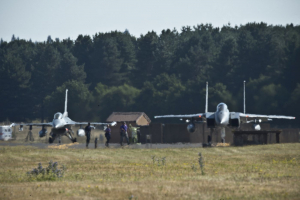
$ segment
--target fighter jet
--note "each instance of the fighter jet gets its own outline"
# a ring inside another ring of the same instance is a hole
[[[52,127],[52,129],[49,138],[49,143],[54,143],[52,142],[56,139],[54,138],[59,138],[59,144],[60,142],[60,137],[63,136],[67,136],[72,142],[76,142],[78,140],[73,136],[75,135],[72,129],[71,130],[71,125],[80,125],[80,129],[79,128],[76,135],[80,137],[85,136],[85,132],[82,128],[81,126],[86,124],[87,126],[88,122],[76,122],[72,120],[68,117],[67,106],[68,96],[68,89],[66,89],[65,104],[65,109],[63,114],[59,112],[58,112],[54,114],[54,118],[52,122],[42,123],[31,123],[13,124],[16,125],[20,125],[20,129],[18,130],[22,131],[24,125],[29,126],[30,126],[30,130],[32,130],[32,126],[42,126],[42,130],[40,131],[39,132],[39,137],[45,137],[47,133],[46,126]],[[116,125],[116,122],[109,123],[91,122],[89,123],[92,125],[105,125],[109,124],[112,126]]]
[[[272,119],[295,119],[295,117],[291,116],[270,115],[250,114],[245,114],[245,80],[244,82],[244,113],[236,112],[230,112],[227,105],[224,103],[220,103],[218,104],[215,112],[208,112],[208,83],[206,83],[206,100],[205,113],[190,114],[184,115],[170,115],[154,116],[154,118],[179,118],[185,121],[190,124],[187,125],[187,130],[191,133],[195,132],[195,123],[206,122],[208,128],[210,128],[210,139],[212,136],[212,134],[215,128],[221,128],[221,137],[223,142],[225,142],[225,127],[234,127],[238,128],[241,123],[254,123],[254,130],[261,130],[259,123],[267,121],[272,121]]]

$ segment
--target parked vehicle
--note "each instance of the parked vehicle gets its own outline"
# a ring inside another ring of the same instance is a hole
[[[8,126],[0,126],[0,140],[2,140],[7,141],[12,139],[12,127]]]

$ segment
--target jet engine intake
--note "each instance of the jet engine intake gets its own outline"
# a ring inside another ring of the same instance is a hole
[[[230,121],[230,125],[233,127],[239,127],[240,125],[240,120],[238,119],[231,119]]]
[[[215,119],[213,118],[207,118],[207,127],[210,128],[214,128],[215,126]]]
[[[193,123],[189,123],[187,127],[188,132],[192,133],[195,132],[196,128],[195,124]]]
[[[239,127],[240,125],[240,117],[238,113],[236,113],[232,112],[230,115],[230,126],[235,127]]]
[[[78,129],[77,132],[77,136],[81,137],[85,136],[85,130],[83,129]]]
[[[47,132],[47,129],[43,129],[39,131],[39,137],[43,137],[46,136]]]

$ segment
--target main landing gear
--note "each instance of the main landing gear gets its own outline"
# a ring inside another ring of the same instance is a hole
[[[49,143],[53,143],[57,137],[58,139],[58,143],[61,144],[61,136],[67,136],[73,143],[77,142],[77,138],[74,137],[75,135],[71,128],[66,128],[62,129],[52,129],[49,137]]]
[[[212,140],[213,134],[216,129],[214,128],[210,128],[210,134],[208,136],[208,145],[211,145],[212,144]],[[223,126],[220,131],[221,138],[221,142],[224,143],[225,143],[225,136],[226,134],[225,129]]]

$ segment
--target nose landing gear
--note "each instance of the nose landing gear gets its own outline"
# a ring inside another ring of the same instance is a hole
[[[74,133],[72,129],[70,127],[68,130],[67,128],[65,134],[73,143],[77,142],[77,138],[74,137],[75,134]]]
[[[50,144],[54,142],[56,135],[55,136],[51,130],[51,132],[49,136],[49,142]]]
[[[225,128],[221,128],[221,139],[222,143],[225,143],[225,134],[226,136]]]

